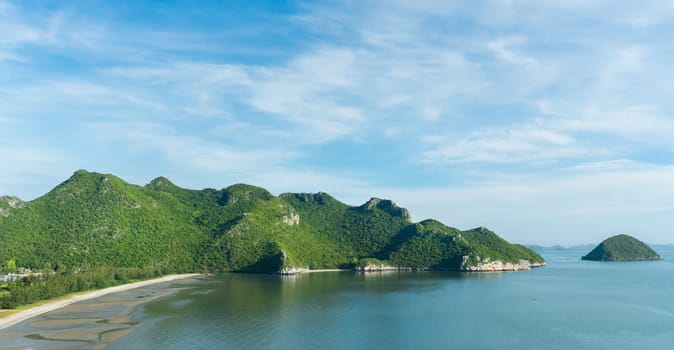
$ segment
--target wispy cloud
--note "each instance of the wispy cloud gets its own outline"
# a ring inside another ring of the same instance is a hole
[[[39,40],[42,36],[40,32],[34,28],[25,24],[16,22],[7,16],[0,17],[3,21],[0,24],[0,45],[7,47],[29,42],[33,42]],[[2,15],[1,11],[0,15]]]
[[[609,235],[621,233],[638,233],[641,238],[650,242],[667,243],[674,240],[674,236],[669,229],[674,208],[671,199],[674,195],[674,191],[667,185],[674,174],[673,166],[657,166],[650,164],[627,164],[624,160],[611,164],[595,164],[575,171],[543,176],[533,175],[502,178],[496,181],[459,186],[380,190],[409,208],[417,220],[434,217],[463,229],[486,225],[513,241],[528,243],[569,245],[600,241]]]
[[[588,108],[584,117],[576,119],[572,119],[562,122],[558,127],[567,129],[574,132],[593,132],[604,133],[618,136],[626,140],[637,141],[641,143],[657,145],[667,144],[671,146],[674,141],[670,136],[674,130],[674,118],[662,115],[653,106],[627,106],[622,109],[617,111],[609,110],[602,110],[592,107]]]
[[[119,146],[131,152],[159,152],[165,160],[194,168],[195,170],[208,171],[219,173],[237,173],[260,169],[266,166],[272,167],[276,164],[284,162],[295,156],[290,152],[271,149],[242,149],[235,146],[226,146],[219,142],[208,141],[206,137],[197,137],[188,135],[166,125],[162,124],[139,122],[110,122],[96,123],[89,123],[83,131],[90,133],[99,140],[114,143],[123,142]]]
[[[558,117],[536,118],[526,123],[477,130],[468,135],[457,138],[450,138],[439,136],[426,138],[428,149],[424,151],[422,160],[432,163],[473,162],[515,163],[535,161],[555,161],[572,159],[581,162],[587,159],[598,159],[630,154],[646,147],[655,147],[665,151],[674,149],[674,143],[670,136],[674,131],[674,120],[660,115],[649,106],[627,106],[619,110],[603,110],[593,107],[578,110],[579,115],[575,117]]]
[[[674,157],[674,111],[671,58],[674,6],[667,3],[588,1],[541,2],[537,1],[414,1],[306,3],[291,4],[283,14],[267,8],[255,9],[256,15],[227,6],[160,4],[141,21],[128,15],[136,3],[111,3],[103,9],[85,4],[40,4],[0,1],[0,119],[0,145],[13,170],[3,169],[0,178],[67,175],[75,168],[108,169],[131,180],[162,174],[199,188],[231,181],[257,183],[279,192],[302,189],[335,191],[347,200],[362,201],[370,191],[409,203],[418,216],[440,216],[450,223],[480,224],[493,217],[509,231],[526,211],[538,213],[539,221],[564,222],[565,216],[609,217],[602,207],[621,213],[640,210],[636,205],[611,206],[612,193],[636,197],[651,214],[668,208],[659,192],[652,201],[638,193],[658,191],[641,181],[660,183],[672,172],[668,165]],[[27,186],[3,182],[0,187],[33,193]],[[441,214],[456,210],[457,218]],[[536,227],[525,229],[532,238]]]
[[[330,191],[344,200],[361,199],[350,194],[353,188],[366,188],[366,183],[348,170],[336,171],[327,171],[306,166],[293,165],[298,154],[291,149],[281,147],[271,148],[248,149],[237,145],[224,145],[220,142],[206,139],[204,135],[196,136],[188,136],[167,125],[146,123],[120,122],[118,123],[92,123],[87,126],[84,132],[97,139],[99,144],[108,143],[116,145],[118,152],[125,154],[125,158],[133,158],[138,154],[151,154],[155,161],[164,164],[171,164],[169,171],[174,174],[180,184],[192,188],[212,187],[219,184],[223,187],[233,183],[242,182],[263,186],[277,193],[292,191],[300,192],[319,191]],[[199,173],[198,177],[189,174]],[[148,174],[155,177],[159,174]]]
[[[653,170],[657,168],[657,166],[645,163],[627,159],[616,159],[612,160],[594,162],[583,163],[564,168],[561,170],[566,171],[580,173],[601,173],[605,172],[637,170],[639,171],[648,170]]]
[[[505,128],[495,128],[478,130],[467,137],[456,139],[450,139],[440,136],[430,138],[426,140],[431,144],[431,148],[423,153],[422,161],[433,163],[464,162],[479,162],[512,163],[538,161],[553,161],[565,158],[573,158],[587,155],[585,150],[580,147],[574,138],[566,134],[534,124],[529,124]]]
[[[526,44],[526,38],[522,37],[503,37],[487,43],[487,48],[492,51],[497,59],[516,64],[530,65],[539,64],[536,60],[530,57],[524,56],[517,52],[518,48],[525,44]]]
[[[26,125],[21,121],[6,117],[0,117],[0,159],[2,159],[2,167],[0,167],[0,195],[8,194],[21,196],[25,199],[32,199],[36,196],[44,194],[57,183],[63,180],[63,176],[70,173],[75,165],[72,158],[65,152],[50,146],[49,142],[41,139],[32,137],[26,133]],[[23,189],[21,192],[16,189]]]

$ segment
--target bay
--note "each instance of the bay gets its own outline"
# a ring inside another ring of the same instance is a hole
[[[638,262],[596,262],[579,260],[586,250],[543,250],[548,266],[530,271],[493,273],[398,272],[360,274],[348,272],[313,273],[287,277],[270,275],[224,274],[172,284],[173,292],[134,307],[128,315],[132,330],[126,335],[106,344],[107,349],[298,349],[310,348],[333,349],[436,349],[459,348],[483,349],[524,348],[566,349],[669,349],[674,342],[674,251],[671,246],[654,247],[666,260]],[[2,332],[30,332],[28,323],[7,329]],[[48,348],[68,348],[55,342]],[[95,317],[79,314],[80,318]],[[48,344],[41,340],[38,345]]]

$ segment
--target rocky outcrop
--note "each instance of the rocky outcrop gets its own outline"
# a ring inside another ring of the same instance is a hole
[[[25,207],[25,202],[18,198],[13,196],[0,196],[0,217],[8,217],[12,209],[19,209]]]
[[[480,256],[474,258],[478,262],[471,265],[469,256],[464,256],[461,264],[459,270],[467,272],[479,272],[502,271],[508,271],[529,270],[533,268],[545,266],[546,262],[540,263],[531,263],[527,260],[520,259],[517,263],[503,262],[499,260],[491,260],[488,258],[480,259]]]
[[[386,264],[380,263],[382,264],[376,264],[372,263],[364,266],[357,266],[353,268],[357,272],[370,272],[393,271],[409,271],[414,270],[410,267],[403,267],[391,266]]]
[[[293,275],[298,274],[309,271],[308,267],[301,268],[303,267],[282,267],[277,273],[280,275]]]
[[[337,201],[328,194],[324,192],[319,192],[317,193],[284,193],[279,196],[289,198],[294,198],[301,202],[308,203],[315,203],[323,205],[331,203]]]
[[[408,210],[404,208],[399,207],[393,201],[379,198],[373,197],[360,207],[361,210],[370,210],[377,209],[382,210],[388,213],[393,216],[402,218],[408,221],[411,220],[411,217]]]
[[[161,190],[169,188],[173,188],[176,187],[170,180],[165,177],[161,176],[154,179],[144,187],[155,190]]]
[[[25,202],[18,198],[13,196],[0,196],[0,202],[4,203],[11,208],[18,209],[24,207],[25,203]]]
[[[289,213],[289,215],[284,215],[282,218],[282,222],[290,226],[297,225],[299,225],[300,222],[300,218],[299,214],[293,213]]]
[[[271,200],[274,196],[265,189],[255,186],[244,184],[234,184],[222,190],[221,197],[216,201],[220,205],[232,205],[243,202],[252,202],[258,200]]]
[[[293,275],[302,273],[310,270],[308,266],[304,267],[299,267],[293,262],[285,251],[281,249],[280,254],[280,267],[276,273],[280,275]]]
[[[470,272],[481,272],[504,271],[530,270],[531,268],[542,267],[546,265],[546,263],[532,263],[527,260],[519,260],[517,263],[503,262],[499,260],[491,260],[488,258],[481,259],[478,263],[472,264],[470,262],[471,260],[469,256],[464,256],[463,261],[457,271]],[[391,271],[411,271],[438,270],[433,268],[418,268],[395,266],[391,266],[384,263],[368,263],[367,265],[354,267],[355,272],[368,272]]]

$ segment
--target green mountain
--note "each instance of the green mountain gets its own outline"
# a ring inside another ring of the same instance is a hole
[[[605,240],[596,247],[588,254],[582,257],[582,260],[611,261],[624,261],[647,260],[660,260],[661,258],[654,250],[644,243],[629,235],[621,234],[609,238]]]
[[[143,187],[127,183],[114,175],[79,171],[48,193],[32,201],[24,202],[14,197],[0,197],[0,263],[15,259],[17,266],[63,270],[97,267],[157,267],[180,271],[208,271],[297,272],[305,269],[348,268],[362,266],[375,261],[383,266],[420,269],[464,270],[518,269],[545,264],[540,255],[525,247],[511,244],[484,228],[462,231],[444,225],[434,219],[412,224],[408,211],[389,200],[373,198],[361,206],[349,206],[324,193],[286,193],[276,197],[263,188],[238,183],[220,190],[211,189],[193,190],[180,188],[161,176]]]

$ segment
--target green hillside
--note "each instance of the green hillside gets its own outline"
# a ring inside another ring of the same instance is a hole
[[[128,184],[115,176],[80,171],[45,195],[33,201],[27,202],[23,208],[13,210],[0,223],[0,261],[15,258],[18,266],[65,268],[104,266],[135,267],[153,265],[169,266],[182,270],[194,268],[194,252],[205,237],[202,229],[193,223],[190,209],[172,195]]]
[[[238,271],[263,272],[294,271],[300,269],[350,268],[372,259],[394,266],[422,269],[460,270],[488,259],[514,263],[524,259],[532,263],[542,263],[543,259],[531,250],[522,246],[510,244],[492,232],[483,228],[467,231],[460,231],[433,220],[412,223],[408,212],[391,201],[373,198],[361,206],[349,206],[324,193],[287,193],[276,197],[263,188],[238,183],[223,189],[188,190],[178,187],[162,176],[143,187],[129,184],[113,175],[80,171],[48,193],[32,201],[24,202],[14,197],[0,197],[0,263],[15,259],[17,267],[50,268],[63,271],[97,267],[156,268],[179,271]]]
[[[596,247],[588,254],[582,257],[583,260],[610,261],[626,261],[649,260],[660,260],[661,258],[656,252],[647,245],[639,240],[629,235],[623,234],[611,237],[605,240]]]

